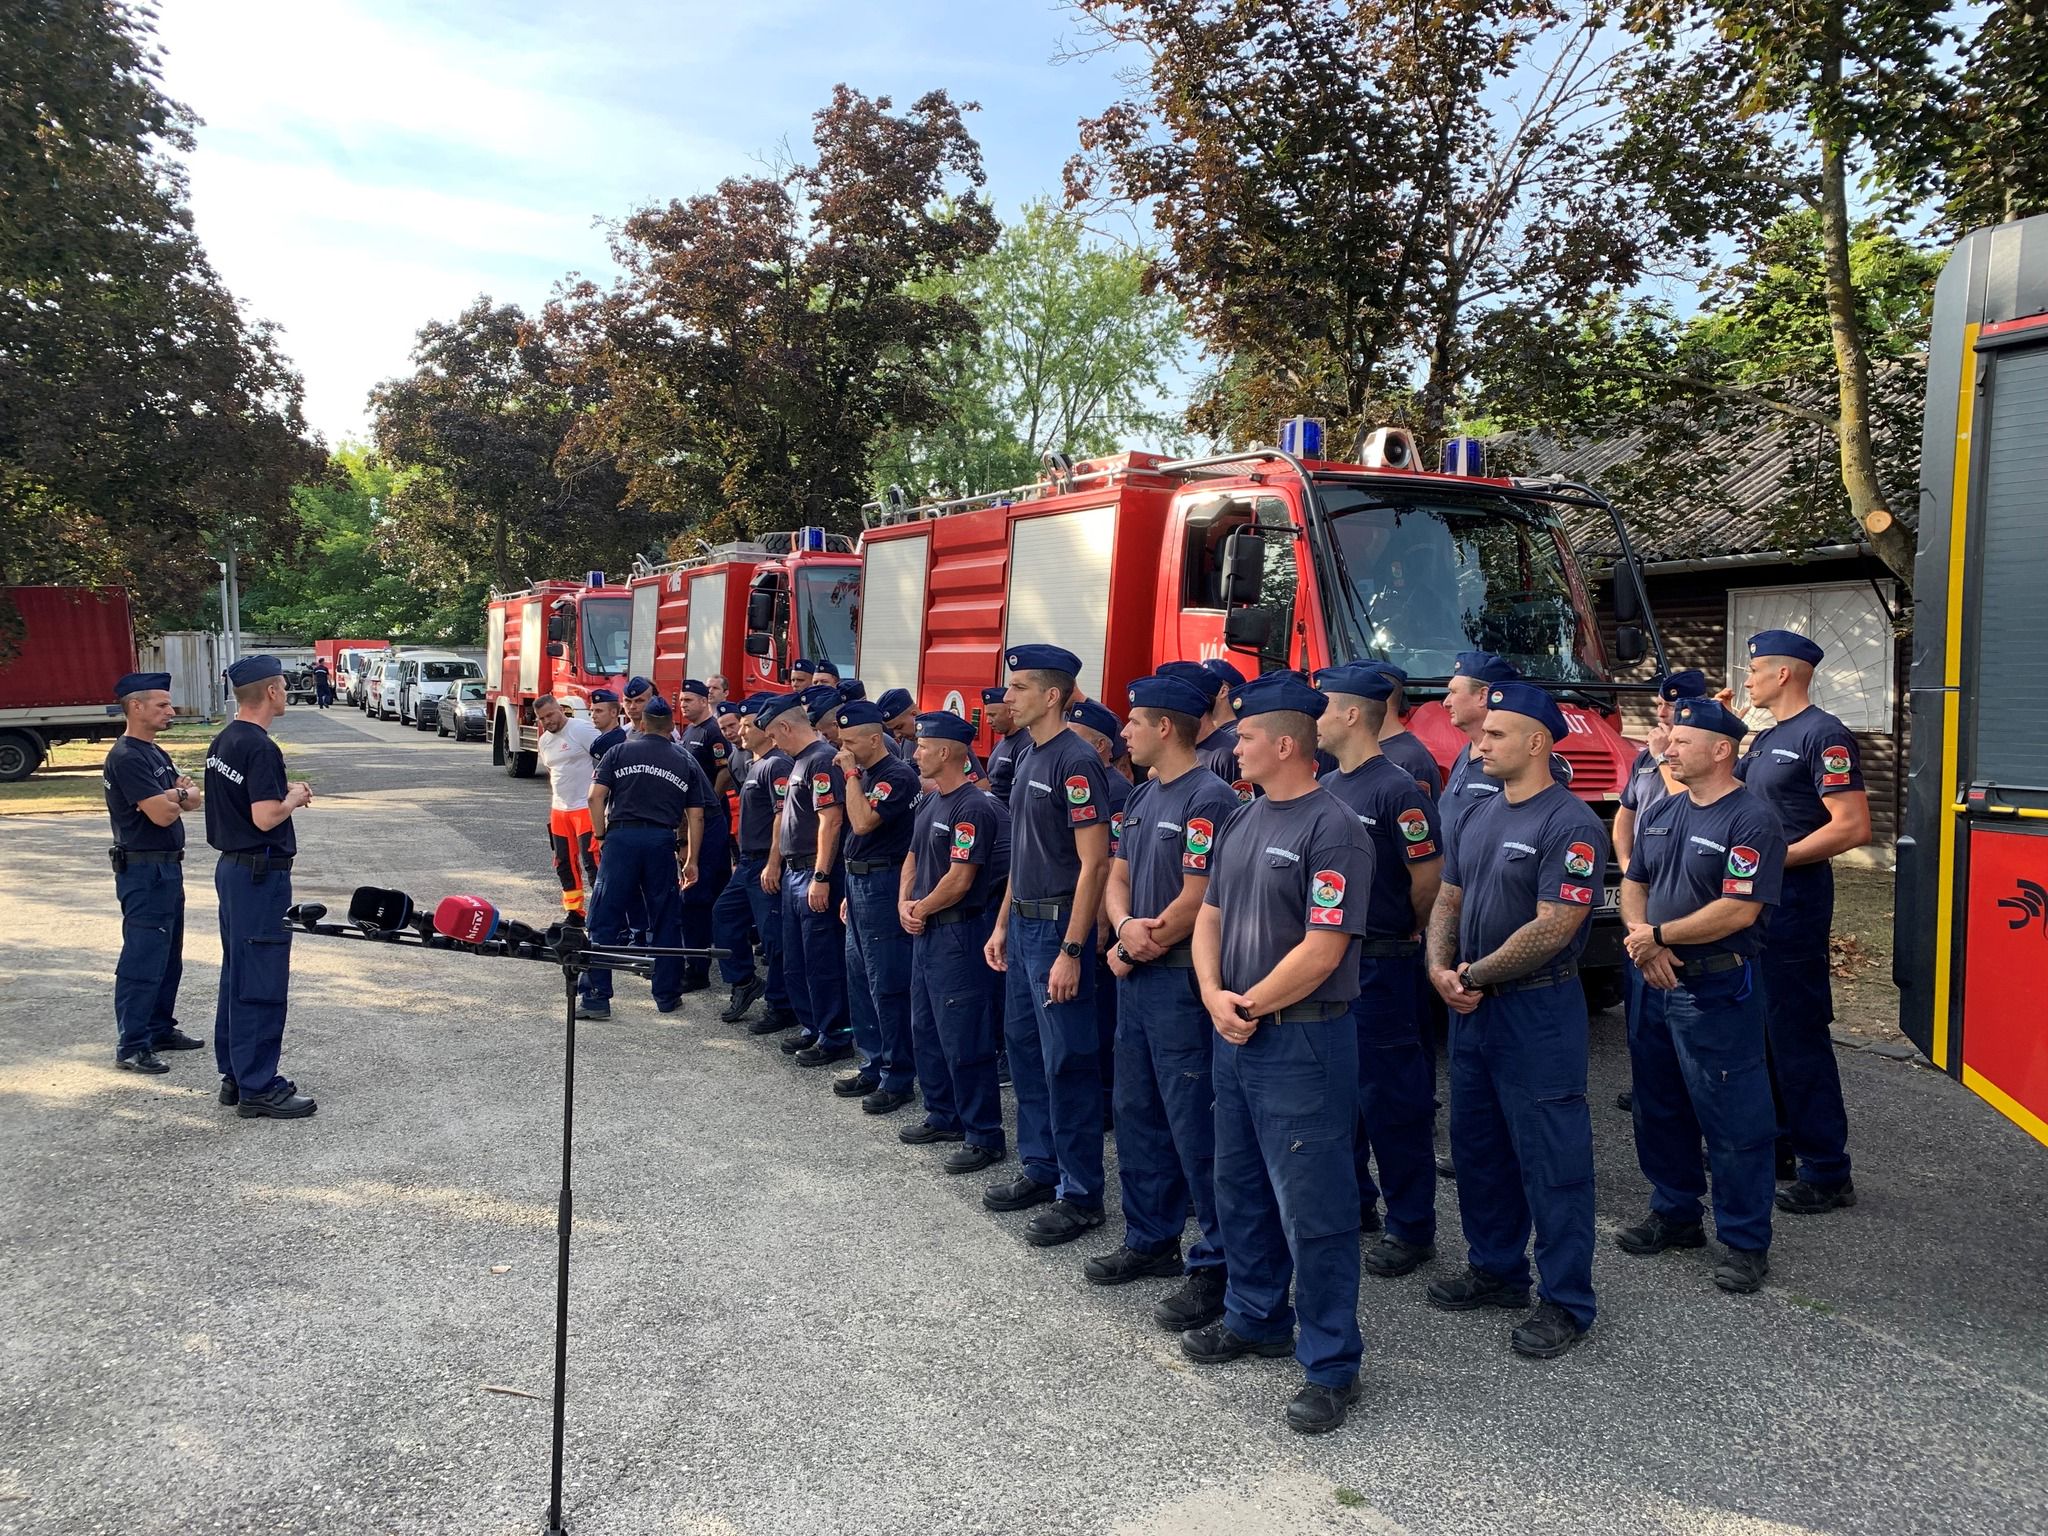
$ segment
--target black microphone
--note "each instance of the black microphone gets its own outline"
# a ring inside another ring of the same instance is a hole
[[[324,903],[309,902],[288,906],[286,920],[309,931],[327,914],[328,908]]]
[[[414,905],[411,896],[401,891],[370,887],[358,887],[352,895],[348,913],[348,921],[367,932],[376,933],[392,933],[411,926]]]

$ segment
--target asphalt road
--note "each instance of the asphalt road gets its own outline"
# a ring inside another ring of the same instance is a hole
[[[1763,1536],[2048,1530],[2048,1151],[1937,1075],[1862,1052],[1843,1056],[1862,1204],[1830,1218],[1782,1221],[1765,1294],[1721,1296],[1700,1253],[1635,1261],[1604,1245],[1596,1264],[1602,1318],[1588,1343],[1552,1365],[1509,1355],[1506,1316],[1446,1317],[1425,1305],[1422,1280],[1364,1283],[1365,1396],[1345,1431],[1313,1442],[1288,1433],[1279,1413],[1297,1378],[1291,1360],[1196,1371],[1146,1316],[1166,1282],[1091,1289],[1078,1266],[1116,1236],[1042,1252],[978,1205],[979,1179],[952,1180],[774,1048],[716,1020],[717,997],[664,1020],[628,981],[612,1022],[580,1032],[567,1506],[579,1532],[1391,1532]],[[309,1123],[244,1122],[214,1104],[210,1059],[192,1052],[157,1080],[112,1071],[108,983],[119,939],[97,816],[10,819],[0,869],[0,1206],[8,1264],[0,1358],[0,1532],[535,1532],[545,1500],[561,1042],[558,979],[539,967],[301,939],[284,1068],[322,1103]],[[544,842],[545,786],[493,773],[486,751],[339,714],[294,711],[278,732],[318,799],[301,820],[300,896],[343,901],[356,883],[396,884],[424,897],[471,888],[537,920],[555,907]],[[1609,1233],[1644,1207],[1626,1117],[1607,1107],[1626,1076],[1617,1019],[1596,1021],[1593,1072],[1601,1222]],[[218,964],[209,858],[193,861],[184,1022],[206,1034]],[[1442,1269],[1463,1261],[1453,1192],[1444,1185]]]

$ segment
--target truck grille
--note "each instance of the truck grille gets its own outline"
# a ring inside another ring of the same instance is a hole
[[[1592,798],[1618,793],[1623,786],[1625,768],[1595,743],[1575,733],[1568,734],[1555,743],[1555,750],[1566,759],[1573,772],[1572,790],[1582,798]]]

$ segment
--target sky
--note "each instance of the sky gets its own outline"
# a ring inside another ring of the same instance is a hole
[[[407,373],[415,333],[427,320],[450,318],[479,294],[537,310],[566,272],[602,278],[611,272],[602,220],[709,189],[728,176],[755,174],[782,143],[807,152],[812,115],[839,82],[903,106],[935,86],[982,107],[967,123],[983,149],[990,195],[1006,220],[1034,195],[1055,194],[1081,118],[1099,111],[1119,94],[1112,60],[1052,61],[1079,33],[1075,17],[1049,0],[967,4],[937,0],[597,0],[581,5],[534,0],[158,0],[166,90],[203,119],[190,167],[195,226],[218,271],[252,316],[275,322],[305,379],[307,420],[331,444],[367,437],[367,394],[381,380]]]

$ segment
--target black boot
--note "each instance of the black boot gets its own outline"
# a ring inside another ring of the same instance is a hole
[[[1123,1246],[1113,1253],[1090,1258],[1083,1266],[1085,1278],[1092,1284],[1107,1286],[1122,1285],[1142,1278],[1179,1276],[1184,1272],[1178,1243],[1168,1249],[1155,1254],[1143,1254]]]
[[[1512,1331],[1510,1343],[1514,1352],[1527,1358],[1548,1359],[1561,1356],[1583,1338],[1586,1332],[1566,1310],[1554,1303],[1544,1302],[1521,1324]]]
[[[1190,1272],[1180,1288],[1155,1304],[1152,1316],[1160,1326],[1171,1331],[1183,1333],[1204,1328],[1222,1319],[1227,1281],[1226,1270],[1221,1266],[1206,1266]]]
[[[1616,1246],[1635,1256],[1650,1256],[1672,1249],[1696,1249],[1704,1246],[1707,1239],[1699,1222],[1678,1223],[1653,1210],[1640,1224],[1621,1230],[1615,1237]]]
[[[1443,1310],[1461,1311],[1490,1306],[1519,1311],[1529,1306],[1528,1289],[1512,1285],[1505,1278],[1469,1265],[1459,1276],[1433,1282],[1426,1288],[1429,1303]]]
[[[1342,1426],[1347,1416],[1349,1406],[1359,1399],[1362,1390],[1355,1376],[1343,1387],[1332,1387],[1314,1383],[1305,1383],[1288,1405],[1286,1416],[1290,1428],[1304,1434],[1328,1433]]]
[[[765,990],[765,982],[756,976],[751,976],[733,987],[728,1004],[720,1016],[723,1022],[734,1023],[741,1021]]]

